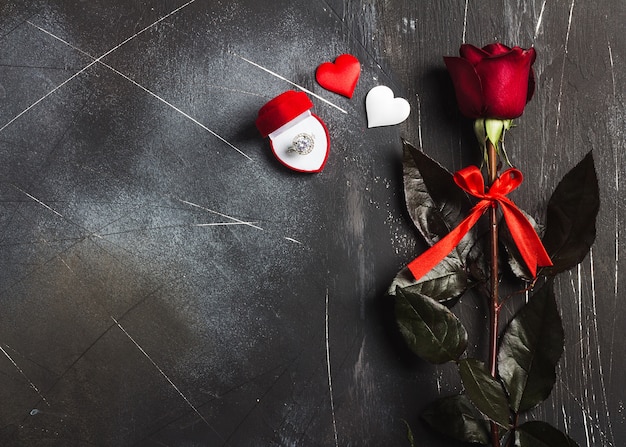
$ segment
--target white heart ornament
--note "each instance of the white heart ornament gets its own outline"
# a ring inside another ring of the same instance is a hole
[[[366,97],[366,109],[368,124],[368,128],[393,125],[399,124],[407,119],[410,113],[410,105],[406,99],[399,97],[395,98],[393,92],[389,87],[381,85],[373,88],[369,91]]]

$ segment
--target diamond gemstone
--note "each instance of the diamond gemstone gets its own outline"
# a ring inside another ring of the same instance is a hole
[[[305,155],[309,153],[313,150],[314,144],[313,138],[311,136],[304,134],[298,134],[294,139],[292,144],[291,149],[301,155]]]

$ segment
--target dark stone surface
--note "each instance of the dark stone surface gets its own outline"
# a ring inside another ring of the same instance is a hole
[[[494,40],[538,48],[537,94],[507,141],[507,151],[527,179],[513,199],[540,220],[548,196],[567,170],[594,148],[603,201],[594,250],[578,269],[560,276],[556,285],[567,338],[554,395],[532,414],[568,432],[582,446],[621,446],[626,440],[624,405],[624,315],[622,305],[625,204],[622,192],[625,173],[623,1],[557,3],[534,0],[470,3],[402,0],[344,1],[80,1],[23,1],[0,2],[0,405],[0,444],[10,446],[176,446],[407,445],[403,419],[411,423],[419,446],[455,446],[428,431],[419,421],[419,411],[436,397],[460,390],[455,368],[428,365],[410,356],[394,328],[392,303],[383,294],[398,270],[424,248],[404,211],[401,172],[401,135],[452,170],[480,161],[468,123],[459,115],[441,56],[456,54],[461,41],[482,45]],[[267,69],[329,101],[313,97],[314,110],[329,127],[332,152],[323,173],[299,175],[279,165],[253,125],[258,110],[265,102],[293,86]],[[383,83],[411,102],[412,116],[400,126],[367,129],[364,100],[369,89]],[[347,51],[362,61],[362,74],[352,100],[325,91],[314,80],[315,67]],[[468,296],[456,308],[473,338],[472,351],[483,352],[485,323],[482,304]]]

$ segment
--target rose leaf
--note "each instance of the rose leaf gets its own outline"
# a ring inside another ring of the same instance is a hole
[[[426,241],[431,246],[447,234],[465,218],[472,205],[468,196],[454,181],[453,175],[434,160],[407,142],[403,141],[404,156],[403,161],[403,172],[405,199],[409,214],[413,222]],[[472,230],[461,240],[456,249],[459,254],[460,259],[464,259],[471,248],[474,244],[475,232]]]
[[[547,423],[539,421],[531,421],[525,423],[518,427],[515,435],[516,441],[515,445],[518,447],[578,447],[578,444],[568,436]]]
[[[458,365],[460,375],[467,395],[475,406],[480,412],[499,425],[508,429],[509,425],[509,407],[505,393],[501,385],[496,379],[492,377],[483,363],[475,359],[462,359]]]
[[[461,322],[448,308],[432,299],[423,295],[402,289],[398,287],[395,296],[395,311],[397,324],[409,348],[420,357],[432,363],[439,364],[451,361],[455,361],[464,353],[467,346],[467,333]]]
[[[564,333],[560,316],[557,307],[552,282],[549,281],[531,297],[528,302],[516,315],[507,326],[501,339],[498,357],[498,372],[509,395],[511,408],[514,412],[527,411],[543,401],[549,396],[556,380],[556,367],[564,348]]]
[[[468,287],[468,279],[464,267],[454,252],[443,260],[422,278],[418,281],[415,280],[408,268],[404,267],[395,277],[388,292],[390,295],[394,295],[397,287],[401,287],[409,291],[423,295],[440,302],[450,307],[455,304]]]
[[[472,404],[470,400],[464,395],[457,395],[442,398],[435,401],[426,408],[421,415],[422,419],[432,428],[441,433],[460,441],[483,444],[488,444],[490,440],[488,423]]]
[[[584,259],[595,239],[596,233],[596,217],[598,213],[600,204],[598,182],[591,151],[581,162],[567,173],[560,182],[549,200],[547,209],[546,230],[543,240],[544,245],[554,265],[546,270],[547,274],[554,275],[574,267]]]

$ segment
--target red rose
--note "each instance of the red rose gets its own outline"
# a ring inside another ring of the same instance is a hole
[[[469,44],[463,44],[460,49],[460,57],[443,57],[449,71],[455,88],[457,100],[462,114],[473,119],[482,118],[511,119],[519,117],[523,112],[525,105],[532,97],[535,85],[532,65],[535,60],[536,54],[533,48],[525,50],[517,46],[511,48],[499,43],[495,43],[486,46],[481,49]]]

